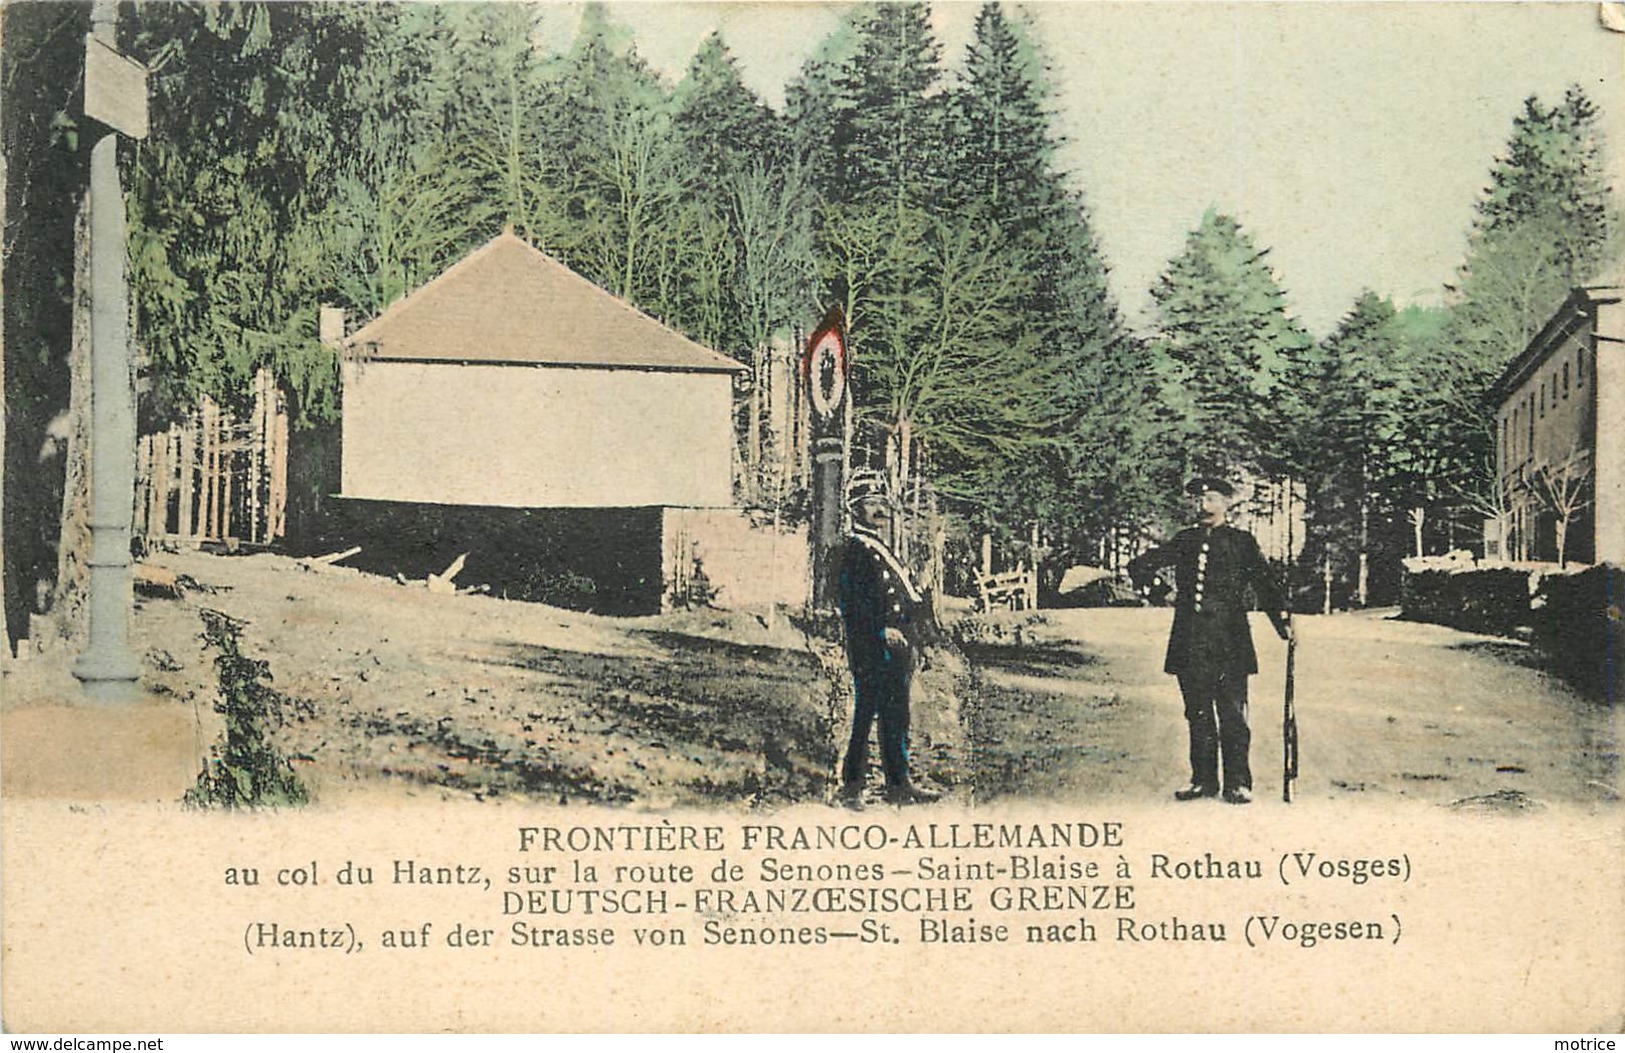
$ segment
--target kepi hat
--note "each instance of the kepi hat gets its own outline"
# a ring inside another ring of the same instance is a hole
[[[853,510],[867,501],[877,500],[890,504],[891,500],[890,488],[884,473],[871,469],[861,469],[852,473],[846,484],[846,503],[848,508]]]
[[[1188,495],[1197,496],[1209,491],[1217,492],[1228,499],[1235,497],[1235,489],[1233,485],[1224,479],[1216,476],[1197,476],[1188,481],[1185,487],[1185,491]]]

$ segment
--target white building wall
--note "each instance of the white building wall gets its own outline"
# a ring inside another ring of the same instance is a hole
[[[517,507],[634,507],[660,505],[722,506],[732,504],[732,392],[730,375],[506,365],[348,361],[343,368],[342,489],[347,497],[428,503]]]

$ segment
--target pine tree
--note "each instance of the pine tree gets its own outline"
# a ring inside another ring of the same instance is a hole
[[[1499,506],[1493,469],[1494,445],[1493,411],[1487,394],[1496,377],[1525,347],[1575,286],[1596,279],[1613,250],[1619,223],[1606,178],[1600,131],[1601,113],[1580,88],[1571,86],[1560,103],[1549,107],[1530,96],[1516,118],[1506,147],[1490,169],[1490,183],[1479,200],[1465,258],[1451,292],[1449,322],[1437,352],[1425,359],[1434,395],[1428,402],[1432,448],[1415,452],[1413,515],[1422,520],[1434,507],[1443,513],[1448,532],[1454,534],[1454,517],[1466,504],[1479,514]],[[1426,542],[1418,528],[1418,549]]]
[[[1009,254],[1017,250],[985,224],[950,222],[915,209],[876,204],[835,225],[847,240],[833,243],[869,261],[851,330],[857,386],[867,394],[859,406],[860,416],[874,423],[884,443],[884,460],[901,486],[908,487],[928,458],[933,482],[942,493],[971,507],[987,508],[1009,465],[1030,456],[1052,438],[1058,413],[1049,395],[1057,381],[1053,363],[1039,355],[1035,335],[1023,335],[1015,321],[1025,297],[1031,273]]]
[[[1286,438],[1268,408],[1287,362],[1310,344],[1307,333],[1286,311],[1285,295],[1267,263],[1266,256],[1236,220],[1210,209],[1188,238],[1184,252],[1170,263],[1152,291],[1156,304],[1155,347],[1161,373],[1163,401],[1169,415],[1169,439],[1186,451],[1188,469],[1202,474],[1265,470],[1285,452]]]
[[[1604,176],[1599,110],[1579,86],[1569,86],[1561,103],[1547,109],[1534,95],[1525,100],[1523,112],[1514,119],[1513,132],[1505,152],[1491,169],[1491,184],[1477,206],[1479,230],[1489,235],[1542,216],[1560,216],[1567,235],[1562,240],[1564,270],[1571,285],[1587,279],[1609,237],[1611,225],[1609,191]]]
[[[1369,600],[1371,561],[1392,520],[1402,432],[1407,423],[1404,413],[1405,338],[1393,303],[1368,291],[1362,293],[1331,335],[1321,343],[1316,375],[1306,377],[1308,397],[1300,399],[1303,411],[1299,462],[1308,487],[1311,536],[1305,550],[1306,562],[1321,570],[1328,587],[1323,605],[1328,608],[1350,592],[1361,606]],[[1335,602],[1329,585],[1335,573],[1344,583]]]
[[[1008,232],[1043,224],[1057,200],[1051,165],[1056,146],[1050,135],[1042,60],[1028,40],[1007,18],[1000,2],[984,4],[976,18],[974,38],[967,48],[962,73],[949,101],[949,150],[954,168],[951,192],[956,203],[985,209],[996,224]]]
[[[326,208],[312,212],[300,231],[300,245],[313,261],[311,283],[363,321],[430,279],[496,230],[513,199],[504,194],[495,108],[480,104],[478,115],[468,110],[467,51],[478,38],[456,20],[474,11],[448,11],[437,5],[409,6],[359,5],[338,10],[352,19],[360,39],[347,63],[350,75],[340,96],[319,104],[355,130],[326,178]],[[476,158],[475,141],[490,145],[490,151]]]
[[[941,159],[942,113],[940,95],[936,93],[941,49],[931,29],[928,5],[921,3],[886,3],[866,9],[856,27],[856,44],[852,55],[842,66],[834,84],[833,121],[834,168],[839,182],[831,188],[829,199],[840,203],[881,201],[898,208],[910,205],[927,208],[940,200],[944,182]]]
[[[1489,186],[1478,203],[1467,255],[1455,291],[1451,333],[1473,373],[1485,380],[1518,354],[1573,287],[1595,277],[1617,226],[1604,173],[1599,128],[1600,113],[1580,88],[1570,87],[1559,105],[1547,108],[1535,96],[1527,99],[1503,154],[1492,167]]]
[[[449,163],[463,180],[473,180],[475,195],[500,214],[501,221],[529,240],[545,245],[558,232],[563,216],[553,177],[558,173],[538,119],[543,103],[539,61],[533,40],[539,16],[537,4],[514,3],[450,5],[446,13],[452,32],[451,56],[456,64],[442,63],[442,69],[454,74],[447,131]]]
[[[702,43],[672,97],[675,127],[688,157],[692,178],[697,187],[722,195],[728,179],[750,170],[753,165],[776,166],[783,153],[782,136],[774,113],[745,86],[735,61],[719,33],[712,32]]]
[[[256,368],[299,352],[308,342],[294,318],[301,304],[288,276],[289,239],[335,146],[330,129],[302,108],[312,71],[298,59],[310,53],[317,11],[300,5],[249,3],[221,7],[162,5],[145,11],[134,49],[159,71],[152,79],[151,134],[138,148],[131,184],[130,237],[139,334],[150,365],[154,402],[160,415],[205,393],[230,402],[243,398]]]
[[[843,19],[839,27],[822,41],[785,88],[784,122],[789,150],[803,165],[819,197],[827,202],[841,200],[846,182],[841,166],[845,151],[838,151],[836,143],[840,111],[847,105],[839,99],[837,85],[841,70],[856,48],[861,8],[854,8]]]
[[[720,34],[713,33],[704,40],[672,97],[673,122],[685,159],[683,228],[694,236],[679,239],[680,251],[667,254],[675,282],[683,287],[667,316],[698,337],[745,360],[765,344],[773,327],[789,320],[789,315],[770,307],[773,276],[761,270],[786,262],[779,250],[797,245],[794,233],[781,222],[779,193],[786,185],[784,140],[775,115],[745,86]],[[771,243],[779,236],[789,239],[782,247]],[[803,230],[810,224],[810,213],[802,217]],[[809,251],[804,239],[799,251]]]
[[[637,52],[626,29],[612,22],[604,4],[587,4],[575,41],[550,72],[548,88],[552,102],[544,134],[568,181],[563,193],[572,228],[561,254],[571,266],[616,295],[637,302],[653,298],[659,286],[659,255],[667,219],[684,195],[682,154],[673,134],[667,96],[657,76]]]
[[[1452,335],[1453,310],[1412,308],[1399,312],[1395,320],[1405,345],[1399,381],[1400,415],[1405,423],[1394,444],[1392,477],[1386,482],[1392,506],[1403,513],[1409,526],[1409,554],[1420,556],[1428,552],[1428,529],[1443,523],[1445,545],[1456,547],[1455,521],[1464,510],[1473,519],[1498,517],[1501,498],[1494,470],[1494,448],[1486,417],[1483,375],[1475,373]],[[1469,534],[1477,529],[1475,524],[1463,524]]]
[[[949,151],[952,199],[959,210],[987,219],[1018,246],[1032,276],[1022,308],[1014,317],[1025,333],[1037,335],[1040,352],[1051,364],[1056,383],[1045,396],[1060,423],[1037,455],[1001,468],[1010,493],[1000,496],[1000,515],[1044,524],[1044,532],[1067,554],[1094,559],[1118,521],[1138,519],[1138,511],[1119,498],[1139,488],[1125,483],[1124,473],[1139,474],[1119,457],[1149,405],[1132,390],[1144,377],[1143,365],[1127,362],[1141,346],[1129,339],[1107,285],[1106,272],[1082,197],[1053,166],[1058,139],[1050,130],[1048,68],[1023,19],[1008,17],[1000,3],[984,4],[957,83],[949,96]]]

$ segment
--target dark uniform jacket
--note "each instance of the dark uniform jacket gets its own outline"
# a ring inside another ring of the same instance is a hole
[[[854,671],[875,669],[887,657],[909,659],[909,654],[889,655],[884,633],[887,628],[896,628],[912,644],[925,618],[922,598],[893,554],[878,538],[855,530],[847,544],[839,571],[839,603],[845,625],[848,657]]]
[[[1257,673],[1257,657],[1246,616],[1254,598],[1284,638],[1286,632],[1281,590],[1253,535],[1225,524],[1210,528],[1198,526],[1182,530],[1168,542],[1130,562],[1129,573],[1136,586],[1143,589],[1158,581],[1155,571],[1172,567],[1176,586],[1175,612],[1165,660],[1165,673]]]

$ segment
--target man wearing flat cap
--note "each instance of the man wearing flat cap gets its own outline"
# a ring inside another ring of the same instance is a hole
[[[1248,621],[1249,599],[1254,597],[1284,641],[1294,632],[1277,579],[1252,535],[1225,523],[1234,488],[1220,477],[1192,479],[1186,488],[1196,507],[1197,525],[1178,532],[1171,540],[1131,561],[1128,569],[1131,580],[1144,592],[1163,584],[1158,572],[1173,568],[1176,592],[1174,617],[1166,654],[1165,672],[1177,676],[1189,728],[1191,781],[1174,795],[1180,802],[1221,795],[1229,803],[1246,804],[1252,799],[1252,779],[1249,762],[1248,677],[1259,669]]]
[[[938,799],[936,794],[913,785],[908,764],[909,696],[917,639],[928,615],[924,601],[889,545],[894,509],[882,478],[865,473],[855,476],[847,497],[855,524],[839,567],[838,600],[844,624],[848,662],[854,678],[855,696],[852,732],[842,769],[842,801],[851,807],[861,807],[867,769],[870,729],[878,717],[887,801],[896,804],[926,803]]]

